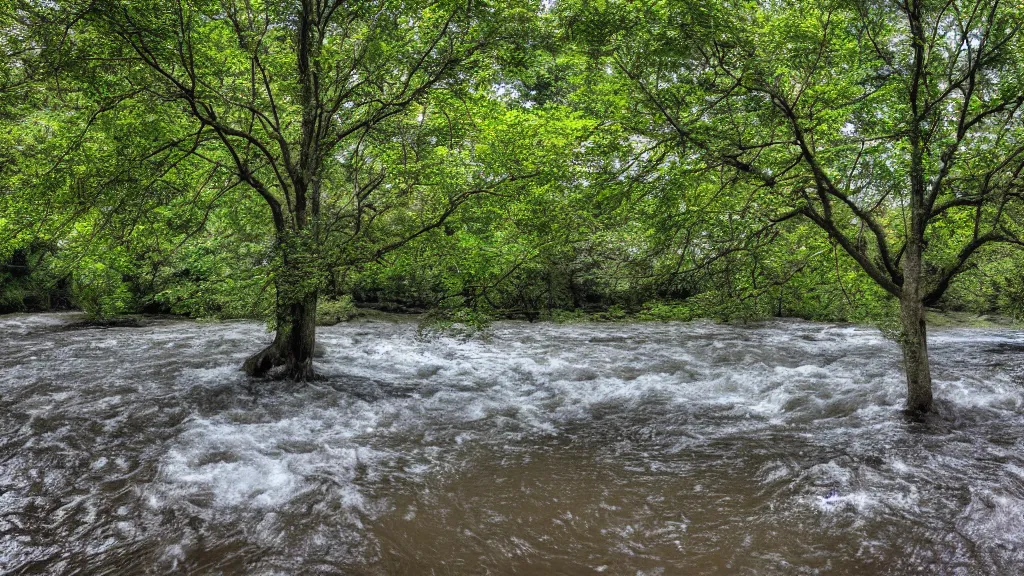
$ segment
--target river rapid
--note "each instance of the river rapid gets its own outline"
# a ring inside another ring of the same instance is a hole
[[[0,316],[0,574],[368,574],[616,574],[643,575],[704,574],[1006,574],[1024,574],[1024,332],[1011,330],[933,329],[930,342],[939,415],[920,425],[903,420],[898,348],[873,328],[788,321],[726,326],[712,323],[574,324],[497,323],[485,338],[423,337],[411,323],[350,323],[318,330],[325,352],[315,366],[327,379],[298,389],[284,382],[250,380],[237,370],[244,358],[271,339],[261,325],[249,322],[203,323],[154,318],[141,328],[81,328],[69,314]]]

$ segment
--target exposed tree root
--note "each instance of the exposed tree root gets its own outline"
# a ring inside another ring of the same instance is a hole
[[[313,367],[312,358],[307,358],[301,361],[281,352],[281,346],[276,342],[251,356],[243,363],[241,370],[251,377],[262,377],[270,375],[276,368],[285,367],[278,373],[274,372],[273,376],[300,382],[309,382],[319,379]]]
[[[266,375],[269,371],[278,366],[285,364],[286,360],[284,356],[280,352],[280,347],[276,341],[259,352],[258,352],[249,357],[242,365],[241,370],[250,376],[255,377],[261,377]]]

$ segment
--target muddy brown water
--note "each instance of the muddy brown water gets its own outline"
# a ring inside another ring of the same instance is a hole
[[[316,364],[326,380],[297,390],[281,382],[249,381],[237,369],[243,358],[270,338],[257,323],[199,323],[161,319],[138,328],[76,328],[70,315],[0,316],[0,574],[414,574],[757,574],[1024,574],[1024,332],[1009,330],[935,330],[931,340],[939,415],[920,425],[901,418],[902,386],[896,347],[871,328],[789,321],[733,326],[705,323],[548,325],[498,322],[486,338],[420,337],[414,324],[354,323],[320,330],[326,353]]]

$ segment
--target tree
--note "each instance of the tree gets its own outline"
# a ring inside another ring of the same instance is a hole
[[[925,307],[939,302],[952,281],[991,244],[1023,246],[1021,225],[1024,163],[1024,48],[1021,31],[1024,21],[1018,6],[998,0],[839,2],[826,1],[761,4],[657,4],[642,8],[629,4],[615,7],[637,24],[609,37],[611,60],[661,121],[654,132],[671,135],[677,157],[698,159],[707,170],[737,174],[732,193],[747,196],[747,215],[773,224],[800,217],[814,224],[859,265],[866,275],[899,301],[902,349],[907,383],[907,412],[918,416],[933,409],[932,383],[928,360]]]
[[[0,214],[0,261],[5,261],[15,249],[19,248],[15,236],[8,229],[14,227],[6,216],[14,211],[10,207],[13,186],[16,178],[16,168],[20,159],[18,152],[22,145],[20,132],[16,127],[27,112],[26,108],[32,101],[32,83],[38,74],[38,43],[32,34],[33,21],[23,2],[10,2],[0,5],[0,75],[0,124],[4,129],[0,131],[0,208],[4,209]]]
[[[191,132],[170,138],[161,146],[206,160],[223,188],[241,186],[258,196],[267,207],[275,241],[276,334],[273,343],[247,360],[243,367],[250,375],[261,375],[280,365],[295,380],[314,378],[312,363],[317,301],[331,259],[365,240],[369,226],[382,218],[377,198],[417,190],[416,178],[397,185],[376,153],[373,143],[438,89],[470,84],[474,67],[486,62],[487,50],[518,33],[517,22],[533,12],[510,6],[500,9],[478,2],[384,0],[352,3],[330,0],[236,2],[232,0],[164,0],[137,2],[98,1],[88,5],[83,21],[110,42],[99,58],[126,67],[120,79],[125,89],[192,118]],[[416,231],[380,245],[374,256],[403,245],[407,238],[438,226],[468,198],[518,178],[517,174],[477,174],[454,189]]]

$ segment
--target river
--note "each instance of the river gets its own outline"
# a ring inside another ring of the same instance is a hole
[[[270,340],[262,325],[250,322],[204,323],[155,318],[140,328],[82,328],[69,314],[0,316],[0,574],[354,574],[613,574],[646,575],[701,574],[1024,574],[1024,331],[977,329],[933,330],[930,341],[940,414],[924,423],[906,422],[900,412],[904,394],[897,347],[872,328],[782,320],[744,325],[693,323],[552,324],[496,323],[484,337],[425,336],[411,323],[352,323],[319,329],[325,352],[315,365],[325,380],[298,388],[281,381],[250,381],[237,369],[246,356]]]

